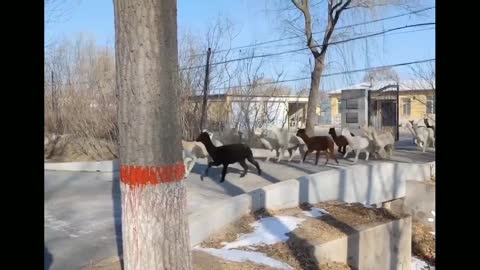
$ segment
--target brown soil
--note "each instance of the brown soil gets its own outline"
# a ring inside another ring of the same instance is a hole
[[[352,269],[344,264],[332,263],[319,266],[317,261],[311,255],[311,247],[304,238],[313,241],[326,242],[343,236],[367,226],[371,226],[397,219],[405,214],[394,214],[382,208],[366,208],[360,204],[348,204],[333,201],[309,205],[303,205],[298,208],[293,208],[276,211],[268,211],[262,210],[243,217],[236,223],[242,224],[242,227],[229,226],[203,243],[202,246],[207,247],[218,248],[222,247],[222,242],[230,242],[236,239],[239,234],[243,234],[253,231],[249,224],[261,217],[277,215],[284,215],[293,216],[306,219],[299,228],[290,233],[288,241],[268,246],[260,246],[256,247],[256,251],[261,252],[272,258],[282,261],[290,265],[296,269],[322,269],[331,270]],[[310,209],[312,207],[321,208],[330,213],[318,218],[306,217],[302,212]],[[228,239],[223,237],[228,234]],[[239,248],[241,249],[248,250],[247,248]]]
[[[218,257],[209,254],[202,251],[194,250],[192,253],[192,261],[194,270],[274,270],[276,269],[266,266],[257,264],[250,262],[236,262],[228,261]],[[88,266],[83,270],[121,270],[120,260],[116,257],[111,257]]]
[[[288,241],[268,246],[257,246],[256,251],[261,252],[270,257],[286,263],[295,269],[310,270],[316,269],[325,270],[351,270],[352,268],[346,264],[335,262],[326,263],[319,266],[317,262],[311,254],[311,247],[305,239],[323,242],[332,240],[364,227],[379,224],[406,216],[402,213],[393,213],[381,208],[366,208],[359,204],[347,204],[339,202],[327,202],[314,205],[302,205],[301,207],[274,211],[261,210],[243,217],[235,223],[228,226],[202,243],[202,247],[221,248],[223,242],[230,242],[236,240],[239,234],[252,233],[251,223],[261,218],[276,215],[288,215],[306,219],[299,228],[290,233]],[[195,250],[192,254],[194,270],[270,270],[274,268],[249,262],[232,262],[211,255],[201,251]],[[435,241],[428,227],[415,222],[412,228],[412,236],[413,254],[433,264],[435,259]],[[119,260],[115,262],[99,263],[89,266],[88,270],[120,270]],[[301,212],[312,207],[321,208],[330,213],[318,218],[307,217]],[[239,248],[246,250],[248,248]]]
[[[196,250],[192,252],[192,261],[194,270],[275,270],[275,268],[270,267],[250,262],[236,262],[228,261],[201,251]],[[83,270],[121,270],[120,261],[117,257],[111,257],[88,266]],[[317,269],[322,270],[350,270],[351,268],[347,265],[335,262],[323,264]]]
[[[83,161],[106,160],[110,160],[118,158],[117,152],[117,148],[115,144],[106,140],[75,137],[71,135],[63,135],[57,137],[57,139],[51,141],[44,146],[44,158],[50,162],[60,162]]]
[[[238,235],[252,232],[253,228],[249,224],[253,223],[258,219],[258,215],[250,214],[251,215],[246,215],[241,218],[237,221],[233,223],[228,225],[218,232],[200,244],[202,247],[219,248],[223,247],[222,242],[231,242],[237,239]]]
[[[433,230],[425,225],[421,223],[417,222],[412,222],[412,253],[417,257],[422,259],[430,264],[435,265],[435,237],[429,232]]]

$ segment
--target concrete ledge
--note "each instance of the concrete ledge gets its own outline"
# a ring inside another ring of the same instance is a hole
[[[396,163],[385,163],[360,164],[345,168],[335,169],[280,182],[254,190],[248,193],[224,200],[189,215],[191,242],[192,246],[199,244],[210,236],[215,231],[235,221],[242,216],[250,212],[263,208],[274,210],[295,207],[302,203],[307,202],[313,204],[324,201],[336,200],[354,203],[376,204],[406,197],[406,185],[407,179],[420,182],[430,178],[430,165],[426,164]]]
[[[213,205],[190,214],[188,218],[189,220],[190,241],[192,247],[199,244],[206,239],[213,233],[227,225],[237,220],[244,215],[248,214],[252,209],[252,200],[249,194],[243,194],[217,203]]]
[[[49,162],[44,163],[44,170],[63,171],[76,171],[99,172],[114,172],[119,171],[119,160],[111,160],[107,161],[99,161],[77,162],[63,162],[59,163]]]
[[[251,191],[248,194],[250,195],[252,202],[252,210],[255,211],[262,208],[265,208],[273,210],[295,207],[299,205],[299,198],[298,194],[299,188],[299,182],[296,180],[286,180]]]
[[[319,264],[326,263],[330,261],[334,261],[348,264],[357,269],[386,270],[384,269],[411,269],[411,217],[404,218],[364,229],[344,237],[323,243],[314,243],[307,241],[306,245],[311,245],[313,253]]]
[[[411,214],[413,218],[426,225],[435,228],[435,218],[430,211],[435,211],[435,184],[430,182],[407,181],[406,185],[407,191],[406,197],[401,200],[395,202],[396,206],[406,212]],[[433,218],[433,222],[427,220],[430,218]]]
[[[119,160],[106,160],[104,161],[93,161],[71,162],[44,162],[44,170],[63,171],[78,171],[101,172],[112,172],[119,171]],[[261,149],[257,149],[253,148],[252,151],[255,158],[265,158],[273,154],[269,151],[271,150]],[[288,156],[285,157],[288,158]]]

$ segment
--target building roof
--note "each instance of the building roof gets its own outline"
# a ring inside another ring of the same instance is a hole
[[[377,90],[389,85],[394,85],[397,83],[394,81],[377,81],[373,82],[364,82],[346,87],[334,90],[329,92],[329,94],[336,94],[341,93],[342,90],[366,89],[369,90]],[[399,82],[400,91],[414,91],[429,90],[433,90],[432,87],[435,88],[435,81],[431,82],[426,80],[407,80]]]

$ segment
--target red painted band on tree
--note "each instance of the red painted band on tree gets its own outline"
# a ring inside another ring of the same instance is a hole
[[[162,183],[168,183],[180,181],[184,179],[185,169],[183,162],[176,163],[178,164],[158,167],[150,166],[120,165],[120,181],[131,186],[152,185],[156,185]]]

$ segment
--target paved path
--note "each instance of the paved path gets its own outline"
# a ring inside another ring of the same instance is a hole
[[[50,268],[44,269],[59,270],[80,269],[89,262],[118,254],[121,250],[117,246],[117,236],[121,236],[120,197],[118,174],[114,173],[74,172],[63,172],[45,171],[45,257]],[[262,176],[258,176],[252,165],[246,177],[240,179],[239,174],[241,167],[237,165],[230,166],[224,183],[219,183],[221,168],[211,168],[208,176],[202,182],[199,175],[204,172],[206,165],[204,160],[199,160],[186,182],[188,194],[188,202],[187,211],[191,212],[215,202],[250,191],[254,189],[280,181],[286,180],[321,171],[333,169],[340,166],[351,166],[353,162],[339,158],[340,165],[313,166],[314,153],[308,161],[300,165],[297,158],[291,163],[283,161],[278,165],[273,158],[269,163],[258,159],[263,172]],[[434,152],[421,153],[409,146],[409,141],[399,143],[405,145],[396,151],[392,160],[399,162],[417,162],[422,163],[434,160]],[[321,156],[318,164],[323,164],[326,160]],[[362,154],[358,163],[364,163]]]

